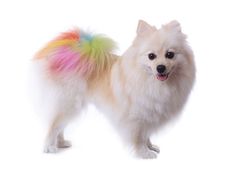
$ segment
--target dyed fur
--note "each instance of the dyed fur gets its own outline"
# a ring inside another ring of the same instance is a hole
[[[93,35],[82,31],[78,29],[77,29],[64,33],[63,33],[58,37],[52,41],[48,43],[45,47],[36,54],[35,58],[40,59],[45,58],[48,62],[47,68],[50,73],[56,75],[65,75],[73,73],[82,77],[87,78],[94,74],[98,74],[108,67],[110,66],[110,58],[111,52],[115,46],[113,41],[111,39],[104,37],[100,35]]]
[[[45,152],[57,152],[59,148],[69,147],[71,145],[68,141],[64,140],[63,133],[64,128],[70,120],[76,113],[81,111],[88,103],[92,103],[100,110],[105,113],[124,140],[134,147],[135,152],[138,157],[145,158],[155,158],[160,149],[150,142],[150,136],[162,126],[178,115],[185,104],[194,82],[195,76],[195,67],[192,52],[186,41],[186,37],[182,32],[178,22],[173,21],[157,29],[143,21],[139,21],[137,31],[137,35],[133,43],[122,56],[117,56],[111,53],[114,44],[105,38],[109,45],[98,45],[100,55],[95,55],[91,58],[91,53],[87,52],[87,57],[81,57],[81,50],[76,46],[80,40],[80,32],[76,31],[66,33],[59,37],[36,55],[43,60],[36,60],[43,63],[43,67],[47,71],[46,77],[58,91],[55,108],[54,120],[49,131],[45,146]],[[164,73],[159,74],[156,67],[160,65],[164,65],[166,69]],[[171,60],[166,57],[168,51],[174,52],[175,55]],[[92,38],[87,39],[89,49],[94,48],[90,44]],[[149,60],[150,53],[155,54],[155,59]],[[81,58],[84,62],[80,63]]]

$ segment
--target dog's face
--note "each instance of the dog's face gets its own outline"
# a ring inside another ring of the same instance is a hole
[[[179,69],[183,69],[183,66],[186,66],[188,58],[188,53],[192,51],[187,46],[185,35],[181,31],[180,25],[177,21],[173,21],[163,26],[159,30],[143,21],[140,21],[137,30],[137,36],[134,42],[133,46],[139,48],[138,58],[138,61],[147,73],[154,77],[160,81],[165,81],[177,74]]]

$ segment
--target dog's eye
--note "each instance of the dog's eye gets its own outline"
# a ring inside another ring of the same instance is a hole
[[[169,59],[170,59],[174,58],[175,54],[174,52],[166,52],[165,57]]]
[[[148,56],[149,59],[152,60],[156,58],[156,54],[152,53],[149,53]]]

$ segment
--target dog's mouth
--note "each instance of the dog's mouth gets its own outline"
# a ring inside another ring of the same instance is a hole
[[[156,76],[157,79],[161,81],[164,81],[168,79],[169,73],[163,74],[159,74],[159,72]]]

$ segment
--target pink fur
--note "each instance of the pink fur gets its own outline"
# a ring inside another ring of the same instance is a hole
[[[50,71],[54,73],[68,73],[76,71],[80,76],[84,76],[87,74],[92,72],[93,68],[93,63],[90,62],[91,59],[87,59],[85,56],[81,56],[77,51],[73,51],[71,48],[67,47],[60,47],[59,50],[50,56],[51,61],[50,67]]]
[[[51,63],[50,68],[52,72],[70,71],[73,71],[78,65],[80,57],[79,53],[72,50],[68,47],[60,47],[60,49],[51,56]]]

